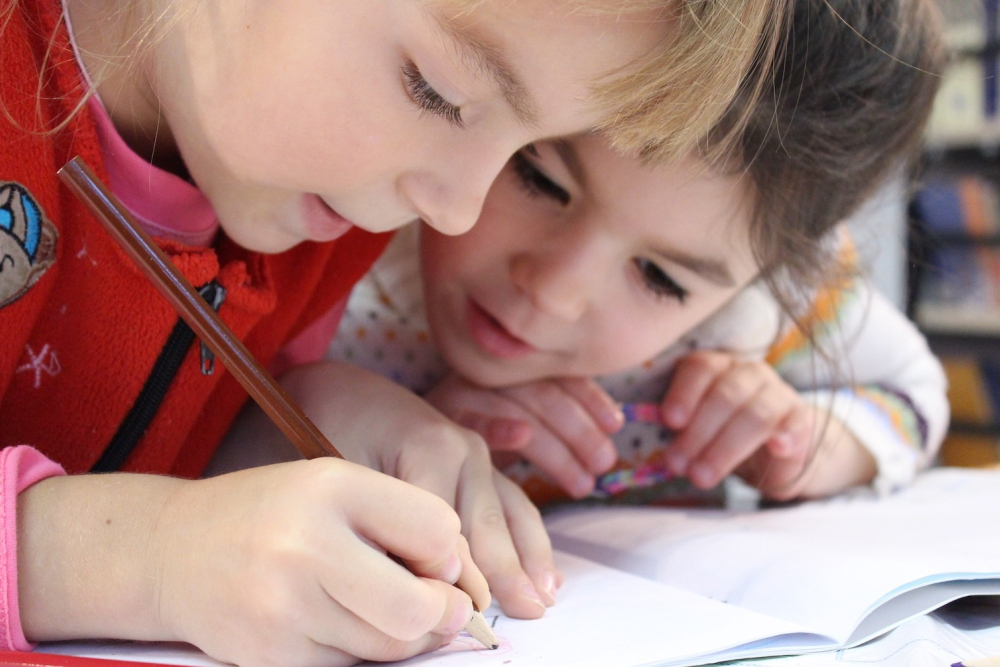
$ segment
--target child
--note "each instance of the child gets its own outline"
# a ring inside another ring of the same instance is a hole
[[[553,569],[545,541],[521,564],[518,539],[498,517],[542,531],[527,502],[494,474],[482,442],[401,390],[358,405],[367,378],[344,375],[338,394],[348,408],[336,445],[351,458],[409,483],[337,460],[298,462],[200,481],[183,480],[199,475],[246,397],[232,378],[194,345],[191,332],[56,178],[56,171],[77,153],[93,166],[264,365],[295,364],[322,356],[324,319],[381,250],[385,240],[372,235],[420,218],[444,233],[464,232],[475,220],[490,182],[518,146],[605,125],[627,144],[677,151],[692,135],[677,125],[720,116],[755,54],[768,53],[782,2],[602,0],[587,12],[564,0],[485,3],[457,0],[378,0],[306,3],[67,0],[5,0],[0,7],[3,65],[0,128],[0,428],[4,566],[0,578],[2,647],[28,649],[30,641],[90,637],[179,640],[194,643],[217,659],[244,665],[308,665],[406,657],[446,642],[489,597],[484,572],[502,604],[514,615],[539,616],[538,593]],[[686,76],[706,81],[703,88],[679,95]],[[64,471],[126,471],[134,474],[61,476]],[[293,369],[283,379],[293,396],[301,376]],[[724,54],[709,46],[722,38],[735,46]]]
[[[923,1],[835,2],[799,1],[783,59],[775,65],[776,94],[764,96],[728,163],[709,165],[698,156],[655,168],[611,153],[597,136],[540,144],[515,156],[492,188],[477,227],[459,238],[421,229],[418,269],[414,235],[400,235],[355,292],[330,354],[380,371],[423,393],[431,389],[449,368],[455,373],[427,395],[444,413],[484,434],[494,449],[517,450],[536,470],[509,469],[537,501],[554,498],[556,485],[575,499],[597,490],[611,493],[684,474],[705,490],[734,470],[771,498],[812,497],[871,481],[882,491],[905,483],[933,457],[948,421],[943,373],[916,329],[860,279],[846,280],[821,259],[839,252],[841,268],[853,258],[835,228],[916,145],[935,90],[939,50],[928,6]],[[630,425],[611,443],[606,435],[622,427],[623,416],[614,401],[661,401],[659,417],[676,435],[666,448],[666,430]]]

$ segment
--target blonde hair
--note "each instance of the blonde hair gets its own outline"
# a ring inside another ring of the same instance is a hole
[[[620,153],[640,155],[649,162],[663,162],[687,155],[718,124],[737,95],[744,101],[757,99],[768,82],[767,73],[795,0],[567,0],[576,10],[605,14],[651,13],[674,25],[669,39],[622,71],[609,73],[604,81],[595,82],[594,92],[598,108],[607,115],[598,127]],[[739,122],[731,126],[726,138],[715,136],[712,155],[724,156],[738,141],[744,123],[749,121],[750,107]],[[437,0],[441,3],[468,10],[485,0]]]
[[[719,123],[738,94],[744,101],[756,101],[769,82],[768,75],[778,41],[785,29],[793,0],[682,0],[670,3],[653,0],[631,0],[631,5],[647,8],[671,4],[670,19],[675,25],[672,39],[644,58],[632,70],[599,85],[596,90],[598,104],[612,113],[600,128],[618,151],[638,154],[648,161],[660,162],[685,156]],[[738,140],[754,108],[752,103],[743,108],[747,111],[728,126],[726,137],[715,136],[711,157],[725,155]]]
[[[783,31],[791,0],[567,0],[580,10],[607,13],[653,12],[674,25],[670,38],[623,71],[610,73],[606,80],[595,82],[594,91],[597,106],[606,116],[598,129],[604,130],[615,148],[622,152],[640,154],[649,161],[661,161],[685,155],[716,126],[737,94],[744,100],[756,100],[764,86],[776,44]],[[160,16],[131,22],[136,31],[126,37],[132,45],[148,44],[163,28]],[[747,117],[732,125],[728,138],[716,138],[715,145],[721,155],[737,139]],[[0,1],[0,34],[18,5],[18,0]],[[84,96],[69,115],[44,131],[59,131],[84,104],[91,91],[84,91]],[[437,0],[458,7],[473,7],[485,0]],[[145,2],[129,3],[122,11],[136,12]],[[95,86],[104,73],[92,72]],[[39,93],[46,75],[44,71],[40,72]]]

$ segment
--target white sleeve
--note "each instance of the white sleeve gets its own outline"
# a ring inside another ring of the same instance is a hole
[[[836,416],[872,454],[879,466],[874,488],[882,494],[909,483],[917,472],[932,462],[946,433],[949,417],[946,376],[940,363],[930,350],[924,337],[910,321],[863,279],[858,279],[838,292],[833,320],[818,325],[815,332],[817,350],[806,344],[795,350],[786,349],[773,363],[778,372],[806,398]]]

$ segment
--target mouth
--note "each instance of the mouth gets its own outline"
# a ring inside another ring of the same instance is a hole
[[[323,242],[335,240],[347,232],[354,226],[352,222],[343,217],[327,204],[319,195],[310,194],[305,196],[303,204],[303,212],[309,238],[314,241]]]
[[[513,334],[498,320],[470,299],[467,308],[467,325],[473,339],[482,350],[495,357],[508,360],[520,359],[538,350],[534,346]]]

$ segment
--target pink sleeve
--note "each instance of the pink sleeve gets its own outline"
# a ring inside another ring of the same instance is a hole
[[[345,296],[341,301],[305,329],[296,337],[285,345],[278,353],[269,368],[273,375],[279,376],[290,368],[322,359],[335,335],[347,304],[348,296]]]
[[[17,566],[17,495],[31,485],[46,478],[66,474],[62,467],[47,458],[34,448],[27,446],[17,446],[0,449],[0,495],[2,499],[0,535],[0,584],[0,649],[26,651],[33,648],[24,635],[19,616]]]

